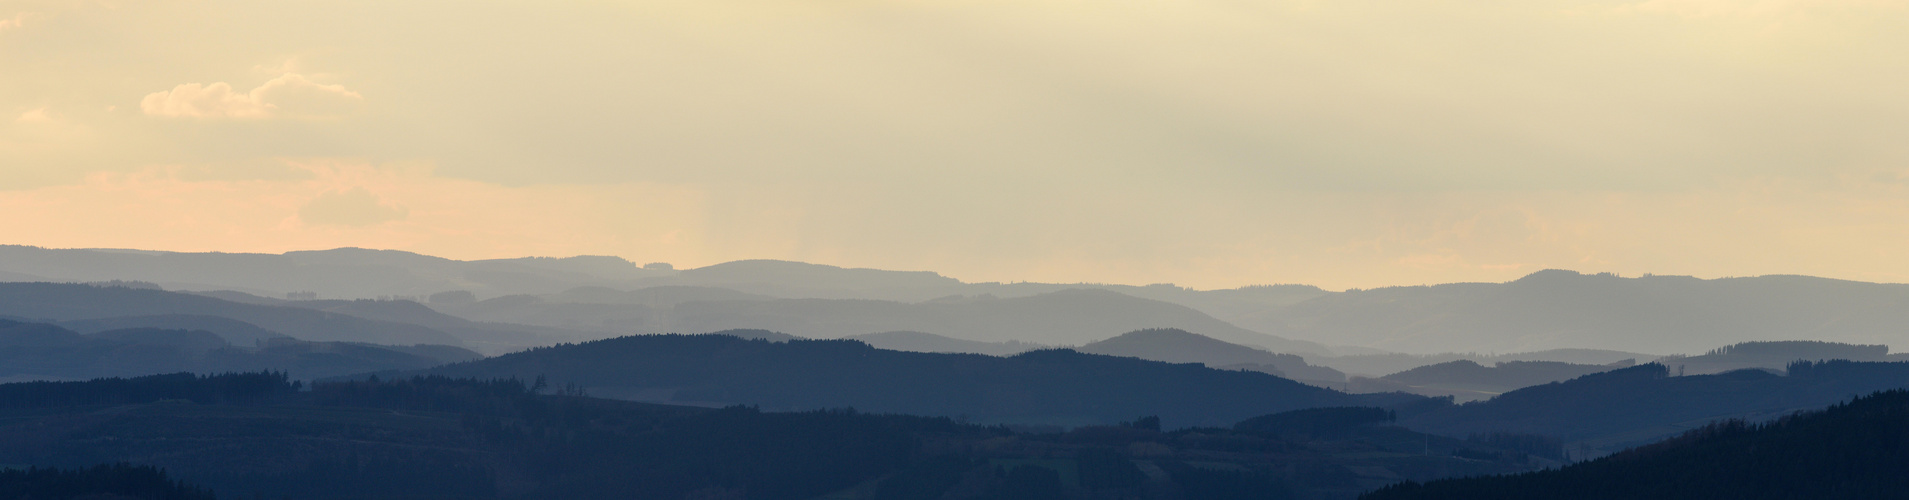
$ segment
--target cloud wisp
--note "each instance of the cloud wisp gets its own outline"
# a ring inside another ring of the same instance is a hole
[[[224,119],[296,118],[335,118],[347,115],[363,102],[363,96],[338,84],[319,84],[300,74],[286,73],[244,93],[237,92],[228,82],[217,82],[210,84],[190,83],[178,85],[173,90],[150,93],[141,100],[141,109],[146,115],[173,118]]]

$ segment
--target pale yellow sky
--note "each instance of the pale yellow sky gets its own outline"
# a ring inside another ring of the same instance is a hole
[[[326,2],[0,0],[0,244],[271,252],[350,246],[400,249],[457,258],[595,254],[696,266],[751,257],[938,272],[969,281],[1170,282],[1203,288],[1298,282],[1335,288],[1510,279],[1543,268],[1713,276],[1787,273],[1906,282],[1909,278],[1909,0],[1380,1],[894,0],[571,2]]]

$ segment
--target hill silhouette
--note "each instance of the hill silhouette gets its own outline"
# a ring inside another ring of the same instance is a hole
[[[1654,363],[1578,377],[1568,381],[1534,386],[1507,392],[1489,400],[1458,405],[1399,419],[1401,424],[1421,431],[1460,436],[1474,433],[1509,432],[1553,436],[1588,447],[1594,455],[1659,440],[1719,419],[1742,418],[1754,421],[1774,418],[1797,411],[1817,409],[1857,395],[1909,386],[1909,363],[1894,362],[1804,361],[1792,364],[1787,376],[1756,370],[1742,370],[1719,374],[1678,376],[1666,366]]]
[[[1316,356],[1308,358],[1309,362],[1332,367],[1354,376],[1374,378],[1415,368],[1460,360],[1468,360],[1482,364],[1493,364],[1510,361],[1546,361],[1579,364],[1604,365],[1630,360],[1642,363],[1662,357],[1661,355],[1620,351],[1589,349],[1552,349],[1548,350],[1502,354],[1496,353],[1466,353],[1412,354],[1398,353],[1362,354],[1339,356]]]
[[[982,354],[996,356],[1009,356],[1033,350],[1052,347],[1043,345],[1016,341],[994,342],[983,342],[958,339],[923,332],[903,331],[894,331],[848,336],[843,339],[860,341],[878,349],[917,352],[942,353],[961,353]]]
[[[1566,380],[1585,375],[1634,366],[1632,359],[1606,365],[1575,364],[1549,361],[1501,361],[1490,367],[1468,360],[1458,360],[1449,362],[1419,367],[1375,379],[1356,378],[1352,384],[1355,392],[1401,391],[1432,396],[1454,395],[1460,402],[1485,399],[1516,389]]]
[[[0,320],[0,378],[12,380],[31,379],[82,379],[135,376],[179,372],[213,373],[266,370],[280,371],[302,379],[329,377],[372,371],[425,368],[451,362],[468,361],[478,357],[475,353],[451,346],[389,346],[336,342],[307,342],[285,337],[264,339],[252,345],[234,346],[218,335],[204,330],[129,328],[82,334],[53,325]]]
[[[1079,425],[1111,422],[1143,414],[1155,414],[1171,426],[1222,425],[1255,415],[1299,408],[1406,402],[1417,398],[1400,395],[1352,396],[1261,373],[1210,369],[1194,364],[1175,364],[1058,350],[1039,350],[1008,357],[879,350],[851,340],[793,340],[776,343],[719,335],[650,335],[625,337],[538,349],[415,372],[454,377],[547,377],[552,384],[577,384],[593,394],[639,400],[717,405],[747,404],[780,411],[839,407],[934,416],[962,416],[984,422]]]
[[[290,337],[284,334],[266,329],[238,320],[215,316],[183,314],[165,314],[144,316],[128,316],[61,321],[58,325],[82,333],[93,333],[110,330],[133,328],[154,328],[161,329],[207,331],[217,335],[233,345],[248,346],[257,344],[265,340]]]
[[[1890,355],[1888,345],[1860,345],[1815,341],[1776,341],[1772,342],[1750,342],[1735,344],[1711,350],[1702,355],[1690,356],[1673,355],[1661,358],[1656,361],[1688,374],[1705,374],[1752,368],[1775,370],[1783,370],[1792,362],[1799,360],[1823,360],[1838,359],[1854,361],[1898,361],[1909,360],[1902,355]]]
[[[1480,351],[1512,352],[1565,348],[1586,348],[1646,352],[1700,352],[1715,346],[1741,342],[1802,339],[1879,345],[1899,340],[1900,325],[1909,322],[1909,285],[1867,283],[1798,276],[1709,279],[1671,276],[1619,277],[1607,274],[1591,275],[1548,269],[1508,283],[1469,283],[1373,289],[1332,294],[1233,320],[1244,327],[1309,340],[1326,340],[1403,352]]]
[[[1690,431],[1677,438],[1563,468],[1508,476],[1455,479],[1393,486],[1361,497],[1365,500],[1502,499],[1646,499],[1726,498],[1735,499],[1859,498],[1901,498],[1909,488],[1909,475],[1900,473],[1909,467],[1909,428],[1909,392],[1894,390],[1868,395],[1818,411],[1756,425],[1739,420],[1717,422]]]
[[[467,305],[441,306],[445,310],[476,320],[583,329],[598,325],[612,325],[596,331],[617,330],[636,333],[703,332],[736,329],[769,329],[809,338],[827,338],[895,331],[913,331],[978,342],[1023,342],[1048,345],[1077,345],[1100,340],[1117,333],[1157,327],[1185,328],[1225,341],[1284,352],[1325,353],[1330,351],[1318,343],[1293,341],[1236,327],[1184,306],[1093,289],[1073,289],[1019,298],[950,297],[918,303],[838,299],[708,300],[657,300],[656,305],[620,303],[584,303],[530,296],[502,297]],[[678,293],[706,294],[708,289],[683,287]]]
[[[194,315],[224,317],[308,341],[339,341],[402,345],[418,344],[463,345],[463,341],[444,332],[419,325],[365,319],[354,316],[302,308],[245,304],[196,295],[155,290],[54,283],[0,283],[0,315],[51,321],[93,320],[134,316]]]
[[[1174,363],[1199,363],[1215,368],[1254,370],[1315,384],[1337,385],[1345,381],[1344,374],[1330,368],[1310,366],[1300,356],[1289,354],[1277,354],[1261,349],[1222,341],[1179,329],[1144,329],[1080,346],[1074,350],[1085,353],[1129,357]]]

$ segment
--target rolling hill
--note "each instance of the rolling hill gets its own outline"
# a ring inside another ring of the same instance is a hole
[[[1678,376],[1666,366],[1654,363],[1578,377],[1569,381],[1533,386],[1504,393],[1489,400],[1457,405],[1400,419],[1401,424],[1421,431],[1457,436],[1489,432],[1510,432],[1553,436],[1589,448],[1589,454],[1602,454],[1662,439],[1721,419],[1736,418],[1761,421],[1804,410],[1819,409],[1865,393],[1909,387],[1909,363],[1895,362],[1805,361],[1792,364],[1787,376],[1759,370],[1743,370],[1719,374]]]
[[[1312,384],[1336,387],[1347,380],[1344,374],[1330,368],[1309,365],[1300,356],[1289,354],[1276,354],[1262,349],[1226,342],[1178,329],[1144,329],[1080,346],[1076,350],[1083,353],[1130,357],[1173,363],[1200,363],[1213,368],[1260,371]]]
[[[747,404],[778,411],[846,407],[867,411],[970,418],[982,422],[1075,425],[1106,423],[1153,413],[1172,426],[1223,425],[1251,416],[1299,408],[1402,403],[1419,398],[1405,395],[1350,395],[1256,372],[1217,370],[1194,364],[1177,364],[1079,353],[1071,350],[1039,350],[1009,357],[888,351],[850,340],[793,340],[775,343],[720,335],[653,335],[625,337],[538,349],[410,373],[476,378],[547,378],[553,385],[576,384],[597,395],[635,400],[713,405]]]
[[[1093,289],[1072,289],[1019,298],[951,297],[918,303],[841,299],[698,300],[658,300],[657,305],[619,303],[581,303],[570,299],[550,300],[533,296],[502,297],[467,305],[433,306],[475,320],[582,329],[602,325],[632,333],[712,332],[733,329],[769,329],[810,338],[827,338],[895,331],[917,331],[968,341],[991,342],[1015,341],[1048,345],[1078,345],[1100,340],[1114,334],[1148,328],[1182,328],[1225,341],[1293,353],[1328,353],[1325,345],[1293,341],[1236,327],[1184,306]],[[683,293],[707,294],[707,288],[682,288]]]
[[[303,340],[357,342],[396,345],[427,344],[463,346],[463,341],[445,332],[413,324],[371,320],[349,315],[302,308],[238,303],[210,297],[157,290],[74,284],[39,283],[0,283],[0,315],[47,321],[103,320],[139,316],[159,317],[175,315],[214,316],[240,321]]]
[[[1354,392],[1376,392],[1399,391],[1432,396],[1454,396],[1461,402],[1488,399],[1502,393],[1522,388],[1572,379],[1580,376],[1634,366],[1634,362],[1626,360],[1607,365],[1576,364],[1550,361],[1504,361],[1488,367],[1469,360],[1458,360],[1445,363],[1423,366],[1373,379],[1355,378],[1351,386]]]
[[[994,342],[982,342],[957,339],[923,332],[895,331],[848,336],[843,339],[860,341],[878,349],[902,351],[936,353],[959,353],[982,354],[996,356],[1009,356],[1033,350],[1053,347],[1016,341]]]
[[[339,342],[308,342],[284,337],[263,339],[251,345],[234,346],[218,335],[204,330],[141,328],[118,329],[82,334],[53,325],[0,320],[0,380],[54,379],[65,380],[135,376],[180,372],[213,373],[270,370],[288,373],[294,378],[309,379],[373,371],[423,368],[479,358],[476,353],[450,346],[387,346]]]
[[[1624,278],[1607,274],[1590,275],[1548,269],[1508,283],[1469,283],[1373,289],[1332,294],[1230,320],[1246,328],[1307,340],[1332,342],[1412,353],[1464,351],[1522,352],[1561,348],[1582,348],[1645,352],[1703,352],[1715,346],[1750,341],[1811,340],[1864,344],[1900,343],[1900,325],[1909,323],[1909,285],[1868,283],[1799,276],[1705,279],[1671,276]]]

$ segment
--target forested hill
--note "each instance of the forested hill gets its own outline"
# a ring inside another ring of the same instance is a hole
[[[1681,437],[1564,468],[1509,476],[1459,479],[1393,486],[1361,497],[1365,500],[1504,499],[1681,499],[1704,498],[1731,499],[1903,498],[1909,491],[1909,394],[1894,390],[1870,395],[1814,413],[1804,414],[1761,425],[1729,420],[1686,433]]]
[[[939,418],[871,414],[840,409],[781,413],[736,406],[719,409],[658,405],[550,393],[519,380],[457,380],[435,377],[316,383],[307,390],[275,373],[205,376],[177,375],[79,382],[0,384],[0,457],[0,464],[68,470],[127,461],[146,473],[109,476],[149,482],[141,491],[89,489],[126,495],[85,497],[40,478],[29,485],[32,497],[8,493],[9,475],[0,472],[0,498],[202,499],[165,495],[152,467],[229,499],[288,498],[301,500],[592,499],[673,499],[991,500],[1014,499],[1251,500],[1343,498],[1392,482],[1529,471],[1551,462],[1508,447],[1424,435],[1374,421],[1336,422],[1337,432],[1322,433],[1308,416],[1385,411],[1353,408],[1264,418],[1245,429],[1204,428],[1161,431],[1155,418],[1141,417],[1120,425],[1082,427],[1063,432],[1030,433]]]
[[[1418,399],[1401,395],[1356,396],[1305,385],[1263,373],[1211,369],[1195,364],[1175,364],[1057,350],[1040,350],[1009,357],[879,350],[850,340],[795,340],[777,343],[718,335],[655,335],[625,337],[538,349],[417,372],[458,377],[547,377],[553,385],[576,384],[599,396],[685,403],[760,405],[763,409],[790,410],[847,407],[868,411],[971,418],[977,421],[1076,425],[1112,422],[1145,414],[1158,414],[1168,426],[1226,425],[1251,416],[1310,407],[1367,405]]]
[[[1460,405],[1401,419],[1402,424],[1421,431],[1452,435],[1500,431],[1550,435],[1608,450],[1644,443],[1725,418],[1769,419],[1796,411],[1816,409],[1863,394],[1909,386],[1909,363],[1829,361],[1792,363],[1787,377],[1754,369],[1711,375],[1677,376],[1664,365],[1654,363],[1579,377],[1569,381],[1530,387],[1506,393],[1490,400]]]

